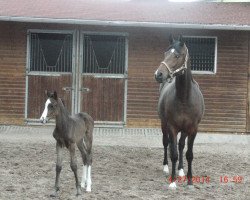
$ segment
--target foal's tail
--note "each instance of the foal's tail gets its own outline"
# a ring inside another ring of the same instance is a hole
[[[84,130],[86,130],[84,134],[84,139],[83,144],[88,152],[89,153],[91,152],[93,140],[93,133],[94,125],[94,121],[92,117],[86,113],[80,113],[81,118],[84,120],[86,129]]]

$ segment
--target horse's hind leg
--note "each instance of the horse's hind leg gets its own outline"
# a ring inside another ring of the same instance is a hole
[[[179,165],[178,163],[179,176],[184,177],[182,176],[186,176],[185,175],[183,168],[183,150],[185,146],[185,140],[187,136],[185,132],[181,132],[181,136],[179,140],[179,147],[178,145],[179,149]]]
[[[81,193],[81,189],[78,178],[77,169],[77,161],[75,153],[75,143],[71,143],[69,146],[70,156],[71,161],[70,164],[72,170],[74,174],[76,183],[77,195],[80,195]]]
[[[168,161],[167,155],[167,151],[169,140],[169,138],[166,125],[162,123],[162,128],[163,138],[164,154],[163,166],[163,170],[164,174],[168,175],[169,174]]]
[[[62,156],[63,148],[61,143],[57,142],[56,145],[57,163],[56,161],[56,173],[55,188],[55,193],[54,193],[49,196],[54,197],[55,197],[59,194],[57,194],[59,190],[59,182],[60,174],[62,167]]]
[[[195,133],[188,136],[188,149],[186,153],[186,157],[188,164],[188,174],[187,172],[188,185],[192,185],[193,184],[192,181],[192,168],[193,152],[193,146],[194,140],[196,136],[197,132],[195,132]]]

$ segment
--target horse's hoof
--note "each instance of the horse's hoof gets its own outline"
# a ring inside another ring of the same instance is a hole
[[[175,190],[177,187],[175,182],[173,182],[169,185],[169,189]]]
[[[185,175],[184,170],[182,169],[179,170],[179,175],[180,177],[184,177]]]
[[[194,185],[192,185],[188,184],[187,187],[188,190],[194,190],[195,189]]]
[[[167,175],[169,174],[169,170],[168,165],[164,165],[163,168],[163,172],[166,176]]]

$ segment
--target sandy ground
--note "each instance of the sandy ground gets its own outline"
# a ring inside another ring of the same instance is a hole
[[[118,200],[133,199],[193,199],[197,200],[208,199],[233,199],[244,200],[249,199],[250,192],[249,161],[249,154],[250,149],[248,144],[225,144],[199,143],[194,145],[193,175],[197,177],[193,191],[187,188],[184,179],[177,180],[177,189],[173,191],[168,189],[169,182],[167,177],[163,176],[162,169],[163,149],[159,147],[138,147],[126,145],[126,146],[113,143],[113,145],[103,145],[101,142],[95,142],[93,150],[92,183],[93,182],[91,194],[85,192],[79,197],[75,196],[76,192],[73,174],[69,165],[69,154],[65,149],[63,168],[61,175],[61,191],[58,199],[66,200],[71,199],[114,199]],[[53,190],[55,175],[55,143],[51,135],[40,135],[39,131],[29,139],[23,130],[16,129],[10,133],[7,131],[0,131],[0,200],[6,200],[13,199],[18,200],[41,199],[50,199],[49,195]],[[77,152],[78,158],[79,176],[82,164],[79,152]],[[184,160],[184,171],[187,172],[187,167],[186,160]],[[95,139],[101,141],[102,136],[98,135]],[[233,181],[234,178],[237,182]]]

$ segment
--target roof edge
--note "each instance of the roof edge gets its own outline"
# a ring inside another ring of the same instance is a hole
[[[236,25],[227,24],[229,25],[221,24],[200,24],[178,23],[172,23],[154,22],[150,22],[128,21],[110,21],[94,20],[72,19],[60,19],[46,18],[26,17],[22,17],[4,16],[0,16],[0,21],[18,22],[37,23],[50,23],[67,24],[86,25],[107,26],[129,27],[137,27],[158,28],[173,28],[194,29],[205,29],[212,30],[210,29],[221,30],[235,30],[250,31],[250,25]]]

